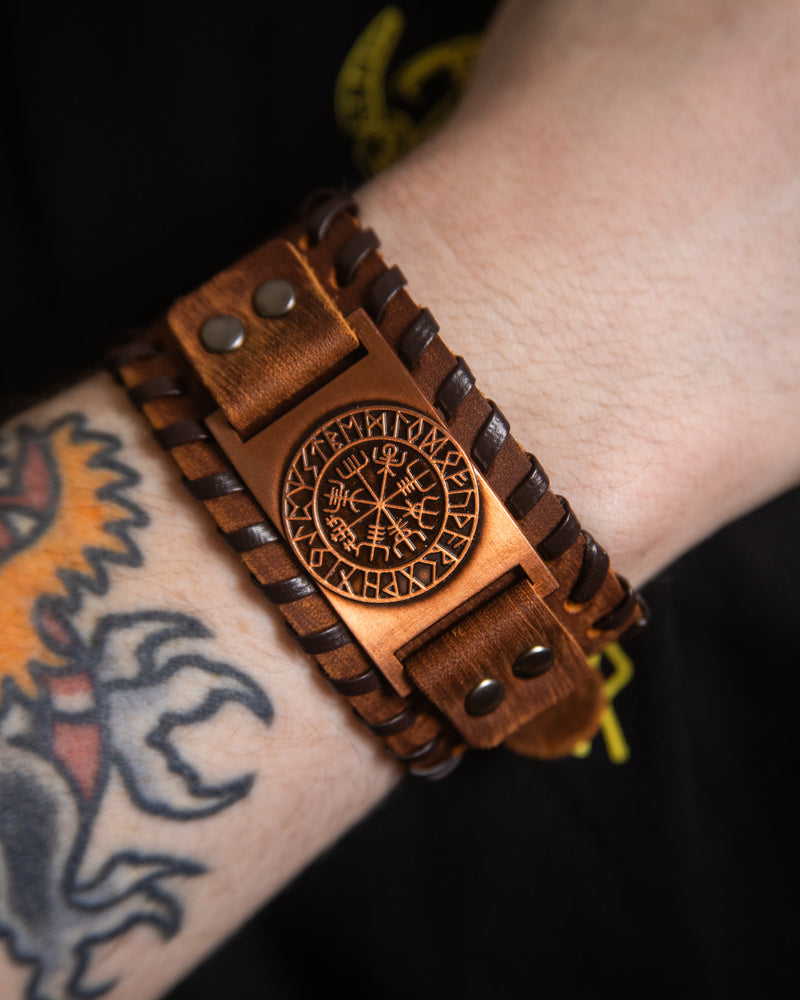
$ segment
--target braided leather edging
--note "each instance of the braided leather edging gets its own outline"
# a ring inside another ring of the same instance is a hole
[[[607,553],[582,527],[566,500],[550,491],[548,478],[534,456],[523,451],[511,434],[508,422],[494,403],[485,399],[475,385],[475,378],[463,358],[450,356],[439,335],[438,325],[427,309],[420,309],[404,290],[406,280],[399,268],[386,266],[378,251],[380,243],[372,230],[360,230],[353,200],[340,192],[323,191],[309,200],[315,209],[286,235],[304,249],[316,274],[346,316],[361,303],[429,400],[442,412],[454,437],[468,451],[532,545],[553,571],[561,586],[547,600],[548,606],[576,638],[588,656],[616,638],[627,638],[646,627],[649,614],[645,600],[611,569]],[[427,355],[453,358],[449,370],[433,385],[427,380],[430,372],[421,372]],[[501,457],[520,471],[510,488],[503,475],[495,475]],[[332,285],[327,260],[332,257],[336,284]],[[324,232],[320,235],[319,218],[325,218]],[[461,421],[460,414],[469,408],[470,415]]]
[[[462,738],[421,699],[399,697],[384,681],[296,559],[201,422],[206,415],[192,391],[193,376],[157,346],[156,336],[127,343],[112,354],[108,365],[137,408],[143,411],[161,448],[170,453],[183,474],[184,485],[195,498],[203,502],[217,524],[220,535],[250,570],[250,578],[259,592],[279,608],[286,621],[287,630],[303,651],[313,656],[323,676],[338,694],[347,698],[358,721],[382,739],[390,756],[406,765],[409,772],[433,780],[451,772],[464,750]],[[317,227],[325,229],[326,211],[318,211]]]

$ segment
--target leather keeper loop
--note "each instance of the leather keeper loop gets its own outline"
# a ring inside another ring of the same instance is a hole
[[[194,480],[183,479],[184,484],[192,496],[196,499],[202,501],[217,499],[245,489],[244,485],[237,475],[232,472],[225,471],[208,475]]]
[[[317,589],[311,579],[304,574],[301,573],[283,580],[265,584],[252,575],[253,584],[273,603],[278,605],[287,604],[316,593]]]
[[[372,229],[359,230],[342,248],[337,255],[335,261],[336,279],[339,287],[351,284],[359,265],[370,252],[380,247],[380,241]]]
[[[154,435],[158,444],[165,450],[169,450],[191,442],[208,440],[209,434],[205,427],[198,420],[180,420],[154,431]]]
[[[617,579],[624,591],[624,596],[613,609],[593,623],[593,627],[601,631],[612,631],[624,624],[637,602],[637,596],[626,579],[618,574]]]
[[[594,539],[589,533],[584,531],[584,538],[585,544],[582,562],[576,581],[569,595],[568,601],[577,604],[584,604],[593,598],[603,584],[610,567],[610,560],[606,552]]]
[[[487,472],[495,460],[509,433],[509,423],[492,399],[488,401],[493,410],[481,429],[471,451],[472,457],[483,473]]]
[[[146,379],[128,390],[130,399],[139,410],[147,403],[159,398],[185,395],[186,391],[185,384],[180,380],[168,375],[157,375]]]
[[[564,516],[552,532],[537,545],[537,552],[547,562],[554,560],[568,550],[580,535],[580,525],[569,504],[563,497],[559,496],[558,499],[564,509]]]
[[[379,326],[390,300],[407,284],[406,278],[397,266],[393,266],[385,271],[374,280],[367,293],[365,306],[368,314],[375,324]]]
[[[440,387],[436,396],[436,404],[444,414],[446,419],[450,421],[458,408],[475,385],[475,378],[462,356],[457,356],[457,362],[455,367],[448,375]]]
[[[343,192],[332,189],[316,191],[308,197],[304,204],[302,214],[305,218],[307,233],[312,244],[317,244],[324,239],[331,224],[339,213],[345,210],[349,211],[353,216],[357,215],[357,206],[353,199]]]
[[[249,552],[277,540],[279,536],[270,522],[266,520],[228,532],[220,531],[221,536],[233,551],[239,553]]]
[[[348,629],[341,621],[329,627],[315,632],[302,635],[296,632],[288,621],[286,623],[287,631],[303,650],[313,656],[332,651],[352,642],[352,637]]]
[[[371,668],[360,675],[350,678],[334,678],[323,672],[326,679],[333,689],[338,693],[349,698],[371,693],[379,690],[384,686],[380,676],[376,670]]]
[[[439,331],[439,326],[430,312],[426,309],[422,309],[418,315],[407,328],[402,335],[398,346],[398,353],[405,366],[412,371],[416,368],[425,350],[435,338]]]

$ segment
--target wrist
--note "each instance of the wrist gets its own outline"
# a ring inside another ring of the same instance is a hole
[[[655,455],[636,400],[639,388],[630,381],[626,358],[636,337],[617,326],[613,337],[609,333],[616,296],[614,288],[594,289],[578,252],[566,253],[553,232],[535,232],[536,205],[525,206],[531,222],[528,235],[516,230],[513,220],[487,207],[466,212],[463,206],[480,204],[479,191],[490,188],[490,178],[471,177],[468,185],[452,179],[447,163],[458,156],[447,145],[431,143],[397,172],[388,172],[370,183],[359,195],[364,223],[383,233],[387,258],[399,260],[418,298],[433,311],[454,351],[467,357],[486,396],[502,400],[503,410],[521,443],[535,454],[549,474],[554,491],[568,497],[582,524],[612,553],[615,567],[637,585],[678,554],[680,542],[664,534],[663,484],[656,487],[656,470],[668,458]]]

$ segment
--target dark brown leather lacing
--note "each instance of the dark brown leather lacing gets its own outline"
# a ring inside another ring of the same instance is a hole
[[[304,203],[301,214],[306,221],[306,227],[311,245],[316,244],[324,239],[332,223],[342,211],[347,211],[355,217],[357,213],[357,206],[354,200],[344,192],[331,189],[324,189],[310,195]]]
[[[553,530],[537,546],[537,552],[547,562],[553,561],[568,550],[577,540],[581,532],[580,525],[569,504],[563,496],[557,496],[564,511],[562,519]]]
[[[445,379],[440,387],[436,396],[436,404],[448,421],[452,420],[458,408],[464,401],[475,384],[475,378],[463,357],[457,356],[455,366]]]
[[[371,668],[358,676],[350,678],[333,678],[323,673],[331,687],[339,694],[349,698],[359,696],[383,689],[384,683],[382,676],[375,669]]]
[[[424,352],[436,337],[439,331],[439,325],[427,308],[423,308],[418,315],[406,329],[402,336],[398,345],[398,352],[401,359],[411,372],[417,366]]]
[[[418,761],[426,756],[434,750],[441,737],[435,736],[429,741],[409,752],[401,754],[389,750],[390,756],[399,761],[407,764]]]
[[[337,255],[335,261],[336,281],[341,286],[348,285],[353,279],[359,265],[371,251],[380,248],[380,241],[372,229],[358,231],[342,248]]]
[[[185,487],[195,499],[202,501],[219,499],[232,493],[244,491],[245,487],[240,478],[231,471],[208,474],[195,480],[182,479]]]
[[[376,325],[380,325],[381,320],[390,301],[408,282],[397,266],[393,266],[385,271],[373,282],[368,291],[365,305],[367,312]]]
[[[568,599],[571,603],[578,604],[586,603],[597,593],[605,578],[610,566],[609,556],[588,532],[584,531],[584,552],[581,567]]]
[[[196,420],[181,420],[154,431],[157,442],[165,450],[169,451],[175,448],[188,443],[209,439],[209,433],[203,424]]]
[[[529,472],[507,499],[506,506],[517,520],[522,520],[536,505],[544,496],[549,488],[549,479],[533,454],[528,453],[528,457],[531,463],[531,468]]]
[[[486,473],[494,462],[501,448],[509,434],[509,423],[493,401],[489,400],[492,412],[481,429],[472,447],[471,456],[482,472]]]
[[[129,392],[129,397],[137,409],[141,409],[147,403],[159,398],[170,396],[180,396],[185,395],[186,391],[185,383],[181,380],[168,375],[157,375],[146,379]]]
[[[374,722],[369,722],[355,712],[361,722],[373,733],[383,738],[401,733],[410,728],[416,721],[416,711],[413,706],[409,705],[393,716],[382,721]]]
[[[138,361],[155,357],[158,351],[148,339],[137,338],[129,341],[112,350],[109,355],[109,365],[116,370],[125,365]]]
[[[254,585],[273,603],[277,605],[287,604],[311,595],[317,592],[316,586],[310,578],[302,572],[285,579],[269,583],[259,581],[255,576],[251,574],[251,579]]]
[[[637,596],[628,581],[623,577],[618,575],[617,578],[624,590],[624,596],[614,608],[595,622],[593,627],[601,631],[609,631],[619,628],[627,619],[637,603]]]
[[[270,520],[264,520],[229,532],[219,531],[222,537],[233,551],[239,554],[252,551],[280,538]]]
[[[290,635],[302,650],[312,655],[317,655],[335,650],[353,641],[353,637],[343,622],[339,621],[333,625],[316,631],[303,634],[299,633],[287,622],[286,627]]]
[[[461,761],[461,757],[455,757],[445,760],[438,764],[427,767],[411,765],[407,768],[411,774],[425,779],[431,781],[441,780],[454,771]]]

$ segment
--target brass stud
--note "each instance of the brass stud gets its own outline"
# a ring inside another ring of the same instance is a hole
[[[233,351],[241,347],[245,340],[246,332],[243,323],[237,317],[230,315],[218,315],[212,317],[204,322],[200,330],[200,340],[206,350],[212,353],[225,353]]]
[[[475,716],[481,716],[489,714],[497,709],[504,699],[505,691],[503,683],[497,679],[486,678],[477,684],[468,694],[465,699],[465,708],[468,714]]]
[[[531,679],[539,677],[548,672],[554,664],[554,651],[546,645],[537,645],[527,650],[518,657],[512,668],[514,675],[524,679]]]
[[[288,281],[281,279],[272,279],[264,282],[257,288],[253,296],[253,307],[257,314],[265,318],[277,318],[286,314],[294,307],[296,300],[294,287]]]

